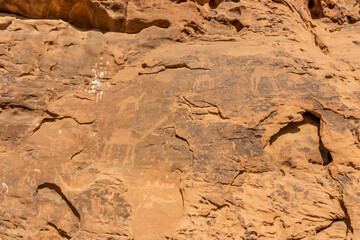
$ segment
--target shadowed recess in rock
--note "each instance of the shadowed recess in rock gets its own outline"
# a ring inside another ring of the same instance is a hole
[[[324,15],[322,7],[321,2],[320,0],[309,0],[308,2],[308,6],[311,16],[313,19],[317,19],[323,17]]]
[[[39,185],[37,189],[36,194],[37,194],[40,189],[42,189],[46,188],[50,189],[54,191],[59,195],[60,195],[63,200],[64,200],[71,210],[76,217],[80,220],[80,214],[76,208],[74,206],[68,199],[64,194],[59,186],[53,183],[44,183],[40,185]]]
[[[277,154],[284,153],[285,151],[285,154],[292,150],[284,150],[287,146],[291,148],[295,148],[305,156],[310,163],[318,164],[327,165],[332,161],[332,157],[330,151],[326,149],[322,142],[320,134],[320,120],[321,119],[310,113],[307,112],[302,115],[304,120],[300,122],[292,122],[287,125],[271,138],[268,147],[272,148],[273,152]]]
[[[59,228],[54,224],[50,222],[49,221],[48,225],[54,228],[59,234],[61,238],[71,239],[71,238],[66,232]]]
[[[27,1],[27,5],[20,1],[12,1],[6,0],[0,2],[0,12],[4,12],[16,14],[29,18],[42,19],[61,19],[79,28],[90,30],[91,29],[98,29],[102,31],[110,31],[128,33],[137,33],[146,28],[153,26],[164,28],[167,28],[171,25],[169,21],[165,19],[156,19],[147,21],[140,18],[129,19],[127,13],[127,1],[110,5],[102,2],[103,1],[89,0],[80,1],[72,0],[68,1],[62,0],[50,0],[52,1],[43,0],[37,1],[33,0]]]
[[[347,227],[347,231],[353,233],[354,231],[352,226],[351,219],[348,212],[347,207],[345,205],[343,200],[341,198],[339,201],[341,208],[343,211],[345,216],[343,217],[343,221],[344,221]]]
[[[232,24],[235,28],[237,32],[238,32],[244,28],[243,24],[238,20],[237,19],[233,21]]]
[[[350,0],[258,0],[20,0],[0,0],[0,34],[0,239],[136,239],[147,240],[170,239],[184,240],[189,239],[303,239],[360,240],[360,193],[360,104],[359,53],[360,47],[359,16],[360,4]]]

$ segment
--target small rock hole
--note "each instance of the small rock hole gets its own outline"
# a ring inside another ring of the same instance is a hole
[[[347,15],[349,16],[346,16],[347,19],[350,24],[352,24],[356,23],[357,19],[353,18],[354,17]]]
[[[308,2],[308,7],[309,9],[313,9],[314,7],[314,2],[315,1],[311,0]]]
[[[310,12],[312,19],[318,19],[324,16],[322,7],[321,2],[320,0],[309,0],[308,3],[308,8]]]
[[[236,19],[236,20],[233,21],[232,24],[235,28],[237,32],[238,32],[244,28],[244,26],[240,21]]]
[[[327,5],[328,8],[330,9],[334,9],[335,8],[335,4],[333,2],[329,2]]]
[[[209,3],[209,7],[212,9],[218,8],[216,7],[220,4],[219,3],[218,4],[216,0],[210,0]]]
[[[111,6],[110,9],[115,12],[119,12],[122,8],[123,7],[119,4],[115,4]]]

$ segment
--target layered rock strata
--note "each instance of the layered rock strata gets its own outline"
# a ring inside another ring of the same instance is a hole
[[[51,0],[0,0],[0,239],[285,239],[360,239],[360,151],[359,147],[360,91],[360,2],[353,0],[261,0],[257,1],[185,0],[85,0],[79,1]]]

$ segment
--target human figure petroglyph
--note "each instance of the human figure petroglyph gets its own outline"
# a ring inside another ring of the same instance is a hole
[[[277,91],[282,89],[277,78],[277,76],[262,76],[258,77],[254,76],[252,81],[251,82],[251,86],[253,90],[254,91],[273,90]]]

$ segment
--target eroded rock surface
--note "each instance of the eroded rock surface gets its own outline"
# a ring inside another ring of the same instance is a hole
[[[207,0],[164,0],[160,1],[124,0],[44,1],[0,0],[0,239],[7,239],[317,239],[360,239],[360,151],[359,147],[360,91],[360,2],[348,0],[245,0],[235,1]]]

